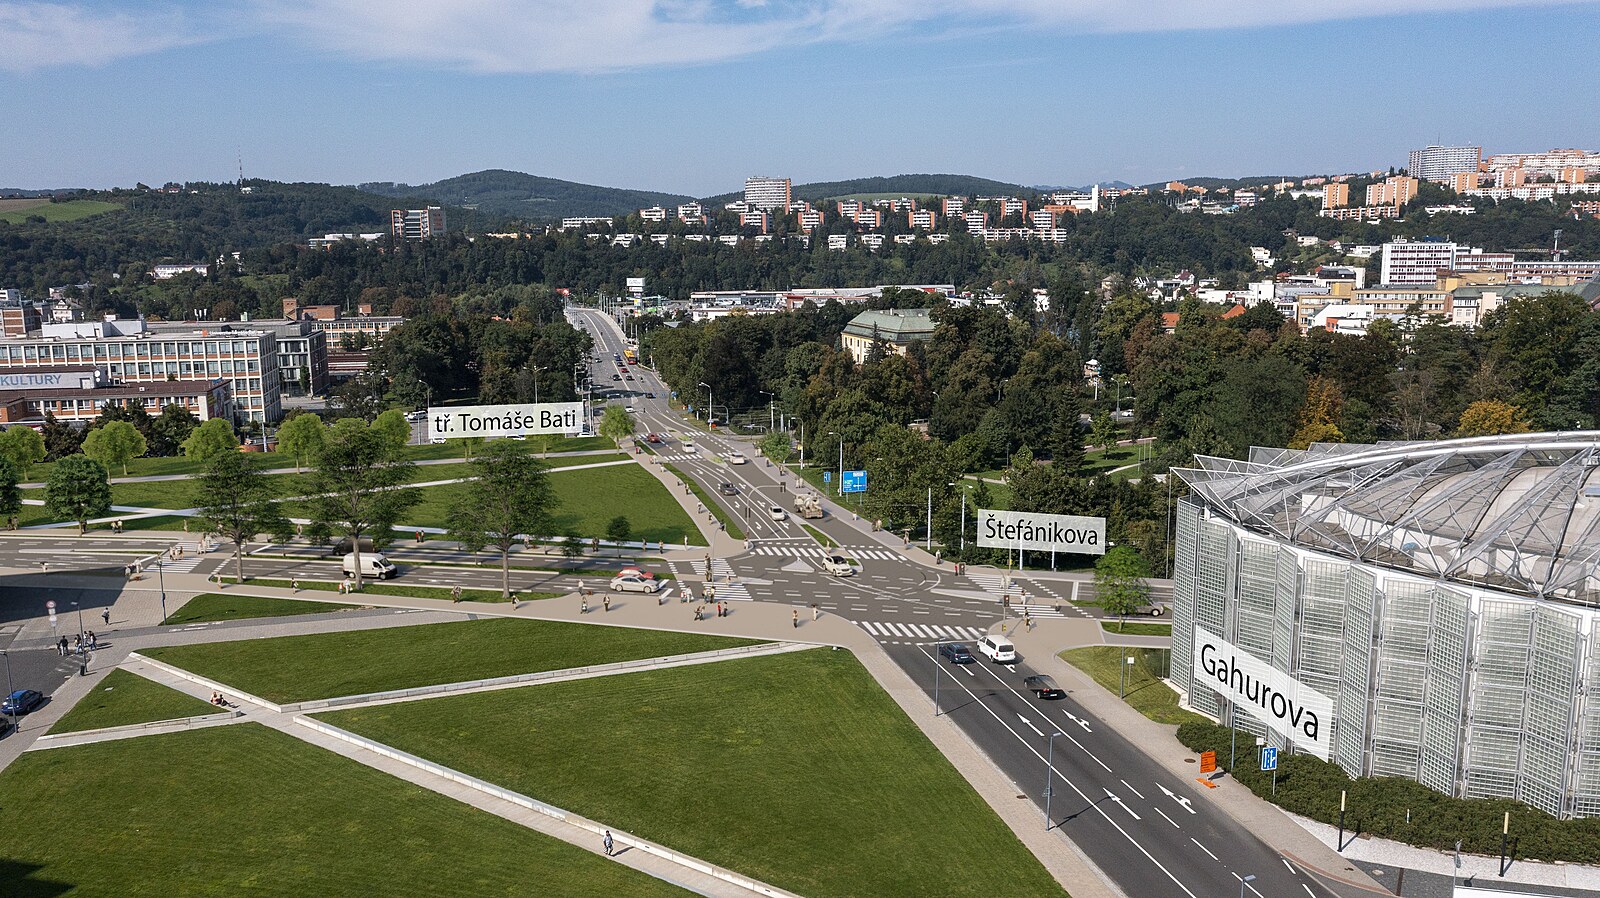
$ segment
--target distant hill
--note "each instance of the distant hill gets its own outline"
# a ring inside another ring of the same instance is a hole
[[[893,194],[898,196],[989,195],[1032,194],[1034,190],[1020,185],[966,175],[952,174],[905,174],[885,177],[872,177],[830,182],[817,182],[792,185],[791,192],[794,198],[818,202],[832,198],[865,194]],[[706,202],[716,204],[729,202],[742,197],[742,191],[707,198]]]
[[[422,186],[382,182],[360,184],[357,189],[387,197],[430,201],[436,204],[477,207],[483,213],[539,221],[546,221],[575,216],[616,216],[657,205],[669,207],[690,201],[691,197],[651,191],[614,188],[583,184],[504,170],[488,170],[458,176]]]
[[[1224,178],[1208,177],[1178,178],[1168,179],[1179,181],[1191,187],[1203,187],[1209,190],[1220,188],[1235,189],[1242,186],[1250,186],[1276,183],[1286,180],[1297,182],[1306,177],[1313,177],[1309,175],[1285,176],[1274,175],[1240,178]],[[1169,181],[1161,181],[1143,185],[1153,190],[1163,189]]]

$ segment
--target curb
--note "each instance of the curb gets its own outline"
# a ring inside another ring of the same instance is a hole
[[[188,671],[143,655],[137,651],[129,653],[124,662],[134,661],[145,664],[170,675],[195,683],[225,696],[231,696],[271,710],[278,713],[284,713],[284,707],[224,684],[195,674]]]
[[[241,720],[244,716],[242,711],[228,711],[220,713],[80,731],[54,734],[48,733],[37,738],[27,751],[38,751],[146,735],[153,735],[228,724]]]

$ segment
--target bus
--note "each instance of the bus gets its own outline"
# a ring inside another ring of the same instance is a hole
[[[626,363],[631,366],[637,364],[637,357],[635,351],[632,349],[624,349],[623,354]]]

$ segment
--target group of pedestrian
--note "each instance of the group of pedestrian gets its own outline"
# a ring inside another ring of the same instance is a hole
[[[114,534],[120,534],[124,532],[124,523],[120,518],[111,522],[111,529]]]
[[[84,634],[73,635],[70,646],[70,654],[82,656],[86,651],[98,650],[98,638],[94,631],[88,631]],[[60,656],[64,657],[69,654],[69,645],[68,638],[62,635],[55,645]]]

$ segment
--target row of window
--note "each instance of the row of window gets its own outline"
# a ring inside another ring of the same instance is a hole
[[[162,358],[183,356],[258,355],[260,351],[260,340],[253,339],[228,341],[161,341],[70,343],[57,343],[39,344],[29,343],[0,345],[0,362],[20,363],[33,362],[62,362]]]
[[[190,379],[198,377],[215,378],[258,373],[262,370],[258,359],[236,361],[231,360],[200,362],[161,362],[113,363],[106,366],[113,377],[135,378],[140,377],[160,377],[169,375],[183,379]],[[243,387],[245,378],[239,378],[236,386]],[[255,389],[260,389],[260,378],[255,378]]]

